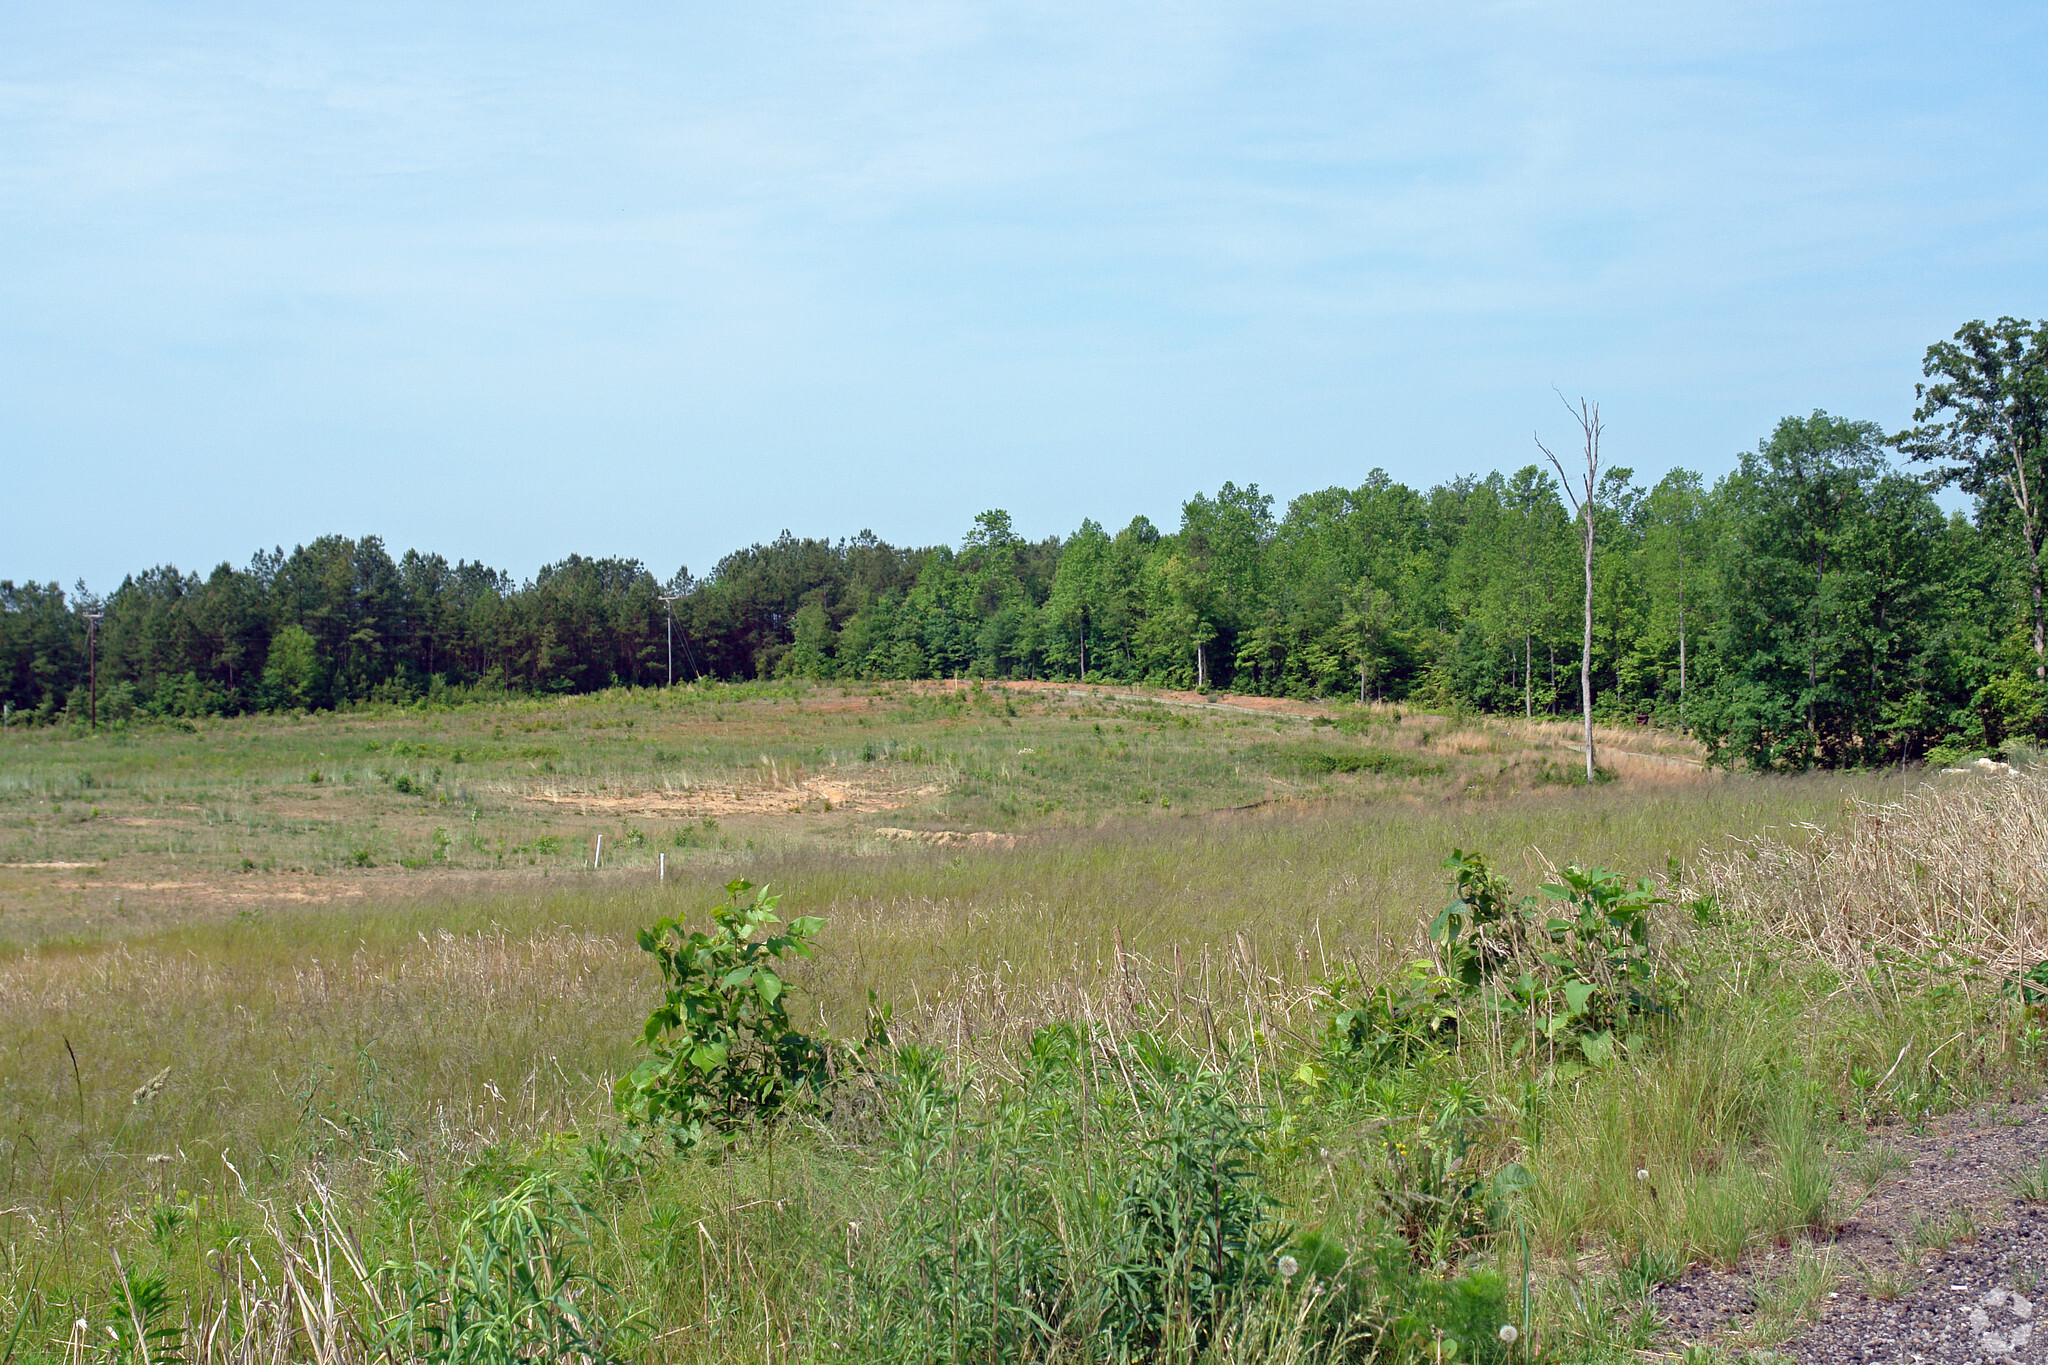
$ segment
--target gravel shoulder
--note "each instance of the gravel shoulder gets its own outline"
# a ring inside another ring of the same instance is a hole
[[[1862,1151],[1844,1154],[1836,1179],[1836,1206],[1846,1212],[1833,1240],[1813,1250],[1769,1250],[1732,1272],[1695,1267],[1679,1282],[1657,1288],[1652,1298],[1674,1342],[1765,1345],[1802,1365],[1969,1361],[2048,1362],[2048,1205],[2021,1201],[2014,1178],[2041,1171],[2048,1156],[2048,1106],[2028,1102],[1987,1105],[1931,1124],[1919,1134],[1901,1126],[1871,1130]],[[1814,1286],[1814,1297],[1791,1304],[1785,1288],[1801,1282]]]

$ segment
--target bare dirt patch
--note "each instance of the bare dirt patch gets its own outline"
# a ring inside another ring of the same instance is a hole
[[[553,786],[520,794],[525,801],[572,809],[580,814],[635,815],[659,818],[689,818],[822,813],[830,811],[857,813],[894,810],[943,792],[938,785],[912,785],[868,778],[820,775],[777,784],[650,788],[634,791],[589,791]]]
[[[935,846],[963,846],[1015,848],[1019,840],[1018,835],[991,831],[919,830],[888,827],[881,827],[872,831],[876,836],[892,841],[920,843]]]
[[[367,874],[317,876],[252,873],[226,874],[203,878],[150,881],[119,881],[98,883],[96,889],[116,891],[131,900],[137,897],[184,898],[237,905],[272,903],[319,903],[358,898],[363,894]]]
[[[1167,705],[1245,711],[1264,714],[1308,718],[1335,714],[1329,706],[1287,698],[1158,689],[1135,690],[1100,685],[1030,681],[1006,681],[987,685],[1019,692],[1051,693],[1079,698],[1131,702],[1153,702]]]

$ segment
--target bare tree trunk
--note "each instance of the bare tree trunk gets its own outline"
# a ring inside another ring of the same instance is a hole
[[[1525,719],[1533,719],[1532,641],[1529,633],[1525,630],[1524,688],[1525,696]]]
[[[1581,667],[1581,695],[1587,779],[1589,784],[1596,779],[1597,771],[1592,711],[1593,706],[1590,667],[1593,636],[1594,594],[1595,500],[1597,494],[1602,426],[1598,405],[1581,398],[1576,408],[1560,396],[1582,429],[1585,472],[1580,492],[1575,494],[1559,458],[1537,439],[1536,444],[1557,471],[1566,494],[1583,521],[1584,564],[1584,608]]]
[[[1814,620],[1809,642],[1809,683],[1807,709],[1810,752],[1813,759],[1817,762],[1820,747],[1815,714],[1815,695],[1817,691],[1817,656],[1821,609],[1821,599],[1824,588],[1825,556],[1823,551],[1816,573],[1816,597],[1814,609]]]
[[[1687,644],[1685,618],[1683,555],[1681,548],[1678,611],[1681,697],[1680,715],[1681,733],[1686,733],[1687,671]]]
[[[1586,755],[1586,774],[1589,785],[1595,780],[1596,768],[1592,710],[1593,704],[1590,676],[1590,664],[1593,639],[1594,548],[1595,534],[1593,503],[1589,497],[1584,506],[1584,549],[1585,581],[1581,678],[1581,695]],[[1589,455],[1589,472],[1596,461]]]
[[[2032,646],[2037,658],[2036,674],[2037,680],[2048,680],[2048,631],[2044,628],[2044,591],[2039,535],[2029,528],[2030,534],[2026,537],[2029,556],[2031,600],[2033,615]]]
[[[2042,491],[2033,487],[2028,475],[2023,440],[2016,436],[2007,443],[2014,470],[2004,480],[2021,514],[2023,538],[2028,554],[2030,596],[2033,616],[2032,646],[2037,658],[2036,680],[2048,680],[2048,618],[2044,618],[2044,591],[2041,555],[2043,537],[2040,510],[2036,500]]]

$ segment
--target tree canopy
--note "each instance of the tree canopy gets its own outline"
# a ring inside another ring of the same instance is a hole
[[[1415,490],[1373,470],[1357,484],[1308,492],[1280,507],[1254,484],[1193,495],[1170,531],[1139,518],[1115,532],[1088,518],[1066,538],[1026,539],[999,508],[975,516],[956,546],[893,546],[868,532],[836,540],[783,536],[730,553],[701,578],[680,569],[663,581],[637,560],[572,556],[522,582],[483,565],[336,535],[196,575],[166,564],[131,575],[107,596],[0,580],[0,696],[20,724],[86,716],[87,611],[105,612],[96,637],[102,719],[410,702],[468,692],[558,693],[666,683],[673,606],[676,678],[1077,678],[1282,695],[1398,699],[1532,716],[1578,712],[1582,648],[1595,713],[1690,727],[1718,757],[1767,769],[1886,763],[2048,738],[2048,684],[2042,672],[2042,494],[2048,490],[2048,327],[2004,319],[1970,325],[1928,351],[1916,428],[1888,438],[1874,425],[1821,412],[1786,418],[1718,482],[1679,469],[1643,488],[1628,469],[1606,468],[1593,498],[1592,644],[1582,641],[1584,533],[1550,471],[1535,465]],[[1943,513],[1934,496],[1947,483],[1975,499],[1969,515]]]

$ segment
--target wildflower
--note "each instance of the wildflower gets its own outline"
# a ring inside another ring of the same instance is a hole
[[[1646,1181],[1649,1177],[1649,1173],[1646,1168],[1639,1168],[1636,1174],[1636,1178],[1640,1181]]]
[[[1291,1279],[1299,1270],[1298,1260],[1291,1255],[1282,1255],[1278,1262],[1278,1269],[1284,1279]]]
[[[1519,1337],[1518,1329],[1512,1324],[1504,1324],[1500,1327],[1497,1335],[1504,1344],[1512,1345]]]

